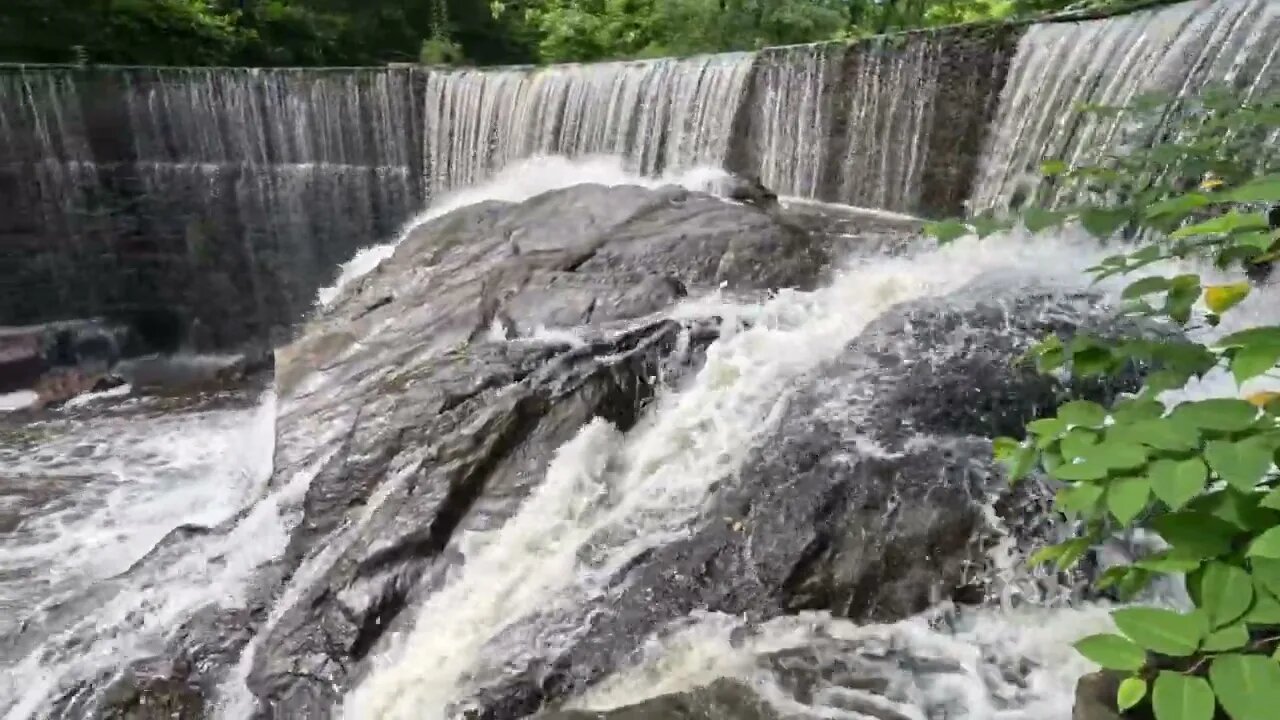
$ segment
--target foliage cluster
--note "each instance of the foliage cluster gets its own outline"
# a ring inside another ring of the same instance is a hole
[[[1162,547],[1101,575],[1096,582],[1131,599],[1159,575],[1180,577],[1191,600],[1190,608],[1127,606],[1111,614],[1118,632],[1084,638],[1076,648],[1100,666],[1125,675],[1115,702],[1120,712],[1146,708],[1159,720],[1210,720],[1222,713],[1234,720],[1274,719],[1280,704],[1280,410],[1280,393],[1246,391],[1265,375],[1275,379],[1280,356],[1280,326],[1253,326],[1204,343],[1195,339],[1248,297],[1255,286],[1247,279],[1280,258],[1280,162],[1274,142],[1280,130],[1280,100],[1243,100],[1227,92],[1210,92],[1194,104],[1141,99],[1127,108],[1085,108],[1103,125],[1118,119],[1129,135],[1121,150],[1071,164],[1053,160],[1042,167],[1047,179],[1018,220],[1034,233],[1077,222],[1101,241],[1122,242],[1121,250],[1090,270],[1098,278],[1144,272],[1122,290],[1123,311],[1173,331],[1109,341],[1083,335],[1045,338],[1025,357],[1042,371],[1083,377],[1113,374],[1136,365],[1147,370],[1143,390],[1108,407],[1082,400],[1067,402],[1054,415],[1030,422],[1024,439],[999,438],[993,449],[1014,480],[1036,471],[1057,482],[1056,509],[1077,528],[1070,540],[1038,551],[1028,562],[1072,567],[1094,546],[1112,536],[1140,529],[1160,537]],[[1164,393],[1210,373],[1228,374],[1240,388],[1237,396],[1168,404]],[[984,235],[1009,227],[1015,220],[980,217],[936,223],[930,230],[944,241],[969,233]],[[1212,285],[1193,272],[1151,273],[1161,261],[1212,262],[1228,279]]]
[[[819,41],[929,26],[1040,14],[1082,4],[1071,0],[5,0],[0,3],[0,61],[178,65],[359,65],[419,61],[482,64],[582,61],[752,49],[772,45]],[[1107,5],[1122,0],[1090,0]]]

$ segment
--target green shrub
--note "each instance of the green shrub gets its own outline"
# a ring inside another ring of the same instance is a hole
[[[1169,546],[1102,573],[1097,582],[1130,598],[1158,575],[1181,575],[1194,606],[1189,611],[1129,606],[1112,613],[1119,633],[1088,636],[1075,647],[1102,667],[1127,674],[1115,702],[1121,711],[1148,706],[1159,720],[1211,720],[1219,709],[1234,720],[1269,720],[1280,716],[1280,473],[1280,394],[1183,402],[1168,410],[1157,397],[1215,369],[1230,372],[1238,384],[1275,372],[1280,359],[1280,326],[1254,327],[1204,344],[1184,337],[1162,340],[1134,337],[1116,343],[1085,336],[1045,338],[1024,358],[1045,372],[1069,372],[1076,376],[1112,374],[1136,362],[1152,369],[1141,392],[1107,407],[1078,399],[1060,406],[1055,415],[1030,422],[1024,439],[997,438],[993,451],[1014,481],[1032,472],[1044,473],[1060,482],[1055,508],[1079,528],[1071,540],[1038,550],[1027,562],[1071,568],[1097,543],[1135,527],[1156,532]],[[1018,221],[1034,234],[1075,221],[1101,241],[1131,240],[1122,250],[1090,270],[1098,278],[1138,274],[1163,259],[1206,258],[1239,279],[1207,285],[1198,274],[1150,275],[1135,278],[1122,293],[1124,313],[1167,321],[1181,328],[1215,324],[1252,292],[1247,277],[1280,258],[1280,235],[1273,209],[1280,203],[1280,165],[1274,140],[1280,128],[1280,102],[1243,100],[1217,91],[1190,105],[1144,101],[1127,108],[1085,108],[1097,119],[1124,116],[1131,150],[1098,156],[1073,167],[1054,160],[1042,168],[1047,179]],[[1011,227],[1014,220],[984,216],[932,224],[930,231],[944,242],[969,233],[985,235]]]

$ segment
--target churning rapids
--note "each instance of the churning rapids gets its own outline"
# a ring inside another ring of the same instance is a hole
[[[1057,382],[1010,370],[1009,360],[1045,330],[1106,326],[1115,287],[1088,287],[1084,271],[1103,251],[1070,231],[1053,238],[995,237],[938,248],[916,234],[914,221],[791,202],[777,212],[704,194],[725,180],[719,171],[695,170],[664,181],[627,176],[613,161],[546,158],[511,167],[486,184],[458,193],[409,226],[396,244],[368,249],[348,263],[296,343],[278,352],[274,387],[246,386],[181,402],[157,397],[96,397],[1,426],[0,547],[0,711],[7,720],[41,717],[518,718],[595,718],[595,711],[635,706],[617,718],[713,718],[1068,719],[1076,679],[1090,669],[1068,643],[1107,624],[1105,599],[1082,597],[1068,581],[1020,574],[1015,565],[1027,542],[1055,531],[1032,522],[1040,494],[1007,490],[987,460],[990,435],[1011,432],[1057,397]],[[1280,304],[1269,291],[1253,295],[1236,322],[1259,323]],[[1209,378],[1185,394],[1237,394],[1229,379]]]

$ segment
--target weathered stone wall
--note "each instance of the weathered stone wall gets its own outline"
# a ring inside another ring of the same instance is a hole
[[[954,27],[871,38],[849,43],[773,48],[761,52],[738,118],[728,164],[734,171],[772,176],[783,194],[805,185],[803,181],[788,189],[788,175],[770,168],[780,161],[777,138],[770,138],[778,112],[803,112],[805,116],[783,141],[781,152],[808,155],[820,165],[816,187],[809,194],[817,199],[937,217],[962,213],[987,128],[997,108],[1006,73],[1025,26],[1008,24]],[[777,83],[809,84],[808,92],[785,91]],[[778,106],[779,101],[804,108]]]
[[[312,304],[315,292],[356,249],[388,235],[421,204],[421,72],[410,69],[294,70],[0,67],[0,326],[88,316],[107,316],[156,327],[155,315],[169,316],[163,327],[179,326],[194,347],[223,347],[280,337]]]

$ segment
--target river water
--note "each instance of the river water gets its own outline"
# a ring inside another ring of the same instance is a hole
[[[558,452],[539,487],[504,526],[462,539],[467,562],[445,587],[412,611],[424,621],[395,640],[367,679],[348,696],[343,712],[350,719],[445,718],[494,660],[489,640],[526,614],[591,594],[611,570],[641,551],[678,537],[713,485],[739,465],[747,448],[770,428],[796,379],[843,348],[862,328],[899,302],[948,294],[976,278],[998,278],[1000,283],[1074,290],[1088,285],[1083,272],[1103,251],[1072,230],[1049,237],[1000,236],[938,248],[925,244],[903,255],[861,255],[847,260],[829,285],[811,292],[784,291],[761,301],[713,295],[688,299],[675,314],[725,317],[726,334],[708,349],[704,368],[686,384],[666,389],[638,428],[624,436],[602,420],[589,424]],[[205,607],[238,607],[254,570],[282,555],[309,477],[300,477],[269,492],[277,403],[271,390],[252,390],[175,405],[157,398],[100,398],[19,423],[7,415],[0,447],[0,714],[10,720],[43,717],[52,700],[88,683],[97,688],[129,662],[159,651],[179,623]],[[573,704],[599,710],[729,677],[743,679],[787,709],[797,701],[782,691],[779,676],[760,659],[779,650],[830,645],[871,658],[912,658],[896,670],[893,711],[913,720],[1067,720],[1076,679],[1091,666],[1068,647],[1073,639],[1107,627],[1106,607],[1026,596],[1012,555],[998,558],[1009,591],[1007,604],[955,614],[945,607],[897,623],[868,627],[820,614],[782,618],[758,626],[715,613],[686,617],[649,642],[638,664],[608,678]],[[605,183],[645,182],[604,161],[536,160],[442,204],[429,214],[488,199],[515,200],[585,179]],[[228,527],[137,573],[129,569],[176,527]],[[857,718],[856,702],[882,702],[834,688],[815,694],[804,710],[816,717]],[[222,687],[219,716],[239,720],[253,707],[243,682],[253,645]],[[1269,289],[1250,298],[1217,333],[1276,319],[1276,294]],[[1262,388],[1266,379],[1242,389],[1216,374],[1167,398],[1231,395]],[[391,251],[384,245],[347,264],[342,282],[352,282]],[[587,541],[604,530],[621,541],[581,562]],[[706,187],[717,174],[698,172],[680,178],[691,187]]]

